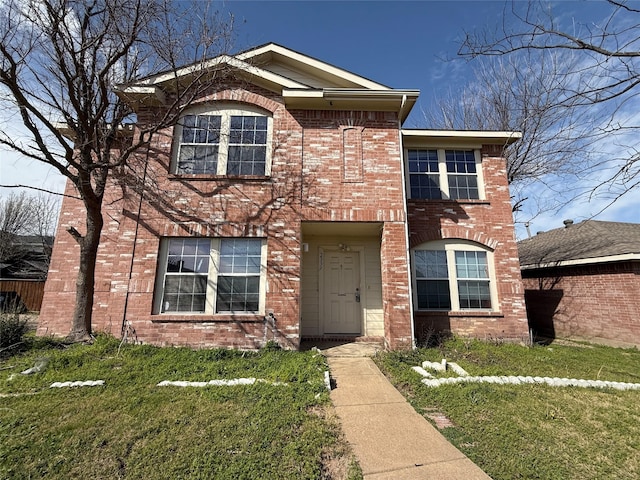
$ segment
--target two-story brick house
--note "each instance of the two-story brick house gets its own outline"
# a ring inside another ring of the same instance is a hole
[[[124,182],[115,183],[104,206],[106,222],[99,251],[93,324],[94,330],[128,334],[148,343],[257,348],[272,339],[289,348],[297,348],[302,338],[382,339],[388,348],[409,347],[432,328],[481,337],[522,338],[527,335],[527,322],[502,148],[519,137],[511,132],[467,132],[408,130],[401,128],[420,92],[390,88],[273,43],[215,61],[231,66],[236,80],[213,85],[174,126],[156,136],[140,167],[144,179],[134,188]],[[63,205],[39,326],[39,334],[65,335],[69,332],[78,255],[74,240],[64,231],[70,226],[82,229],[82,206],[67,197]],[[120,91],[136,110],[138,124],[163,112],[163,76],[156,76]]]

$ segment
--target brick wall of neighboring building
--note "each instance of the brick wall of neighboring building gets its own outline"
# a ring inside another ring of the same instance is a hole
[[[530,326],[540,334],[556,338],[573,338],[619,345],[640,346],[640,262],[621,262],[608,264],[599,264],[548,269],[524,270],[523,276]]]
[[[465,336],[518,340],[527,340],[528,328],[517,246],[514,234],[512,212],[506,174],[506,165],[500,148],[488,145],[482,148],[482,164],[485,188],[485,200],[460,201],[408,200],[408,212],[410,247],[414,248],[426,242],[443,239],[474,241],[493,251],[499,308],[497,312],[432,312],[415,310],[415,326],[418,343],[437,332],[448,332]]]

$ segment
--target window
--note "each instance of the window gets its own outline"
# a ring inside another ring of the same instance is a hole
[[[259,308],[261,253],[261,245],[259,240],[245,239],[223,239],[220,243],[220,264],[217,282],[218,286],[217,293],[216,311],[232,312],[237,311],[257,312]]]
[[[266,244],[262,239],[236,238],[211,239],[207,238],[168,238],[161,241],[159,269],[156,296],[155,313],[162,313],[258,313],[264,310],[265,283],[264,274],[264,264]]]
[[[410,186],[411,198],[434,199],[441,199],[442,195],[440,187],[439,175],[438,154],[436,150],[408,150],[408,156],[410,179]]]
[[[446,252],[433,250],[419,250],[414,253],[417,284],[417,290],[418,304],[419,308],[438,309],[451,309]]]
[[[471,242],[461,241],[457,243],[449,241],[427,243],[413,251],[413,272],[416,307],[421,310],[491,310],[495,302],[494,282],[490,281],[492,277],[491,252]]]
[[[407,157],[409,176],[409,194],[411,199],[440,199],[465,200],[481,198],[481,170],[479,160],[479,154],[473,150],[416,149],[408,149]]]
[[[207,283],[207,279],[209,268],[210,242],[205,239],[170,239],[168,246],[168,252],[166,264],[166,273],[164,285],[163,311],[188,312],[205,312],[205,306]]]
[[[461,309],[472,309],[476,308],[491,309],[491,297],[489,287],[489,277],[486,252],[479,251],[455,251],[455,259],[459,305]]]
[[[265,175],[267,135],[267,117],[243,116],[231,116],[230,121],[230,132],[228,152],[227,171],[227,175]]]
[[[177,174],[196,174],[242,176],[262,176],[269,175],[271,124],[272,118],[256,111],[222,107],[214,110],[210,108],[197,110],[182,117],[176,128],[176,151],[172,171]]]
[[[183,122],[178,154],[177,173],[186,174],[216,174],[220,138],[221,116],[205,115],[188,115],[182,118]]]
[[[445,150],[447,176],[449,191],[449,198],[454,199],[479,199],[479,195],[474,151]]]

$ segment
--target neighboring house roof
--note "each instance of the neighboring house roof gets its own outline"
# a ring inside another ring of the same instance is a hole
[[[323,109],[334,109],[345,110],[362,108],[363,103],[374,104],[378,111],[399,111],[401,120],[405,120],[419,96],[419,90],[393,89],[353,73],[274,43],[269,43],[234,55],[222,55],[206,61],[183,67],[173,72],[165,72],[144,78],[132,85],[119,85],[116,90],[123,99],[133,104],[152,105],[161,105],[166,97],[165,91],[176,78],[181,78],[226,66],[232,68],[241,78],[282,95],[288,108]]]
[[[616,261],[635,260],[640,260],[640,224],[586,220],[577,224],[570,221],[565,221],[565,227],[539,233],[533,237],[519,242],[518,245],[521,267],[527,269],[562,266],[592,264]]]
[[[3,249],[3,256],[7,257],[0,259],[0,279],[21,280],[45,280],[48,272],[49,261],[53,244],[53,237],[25,236],[10,235],[2,240],[8,243],[8,248]]]

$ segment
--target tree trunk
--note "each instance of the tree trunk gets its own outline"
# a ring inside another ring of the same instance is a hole
[[[86,226],[87,230],[84,238],[72,232],[80,246],[80,258],[79,269],[76,282],[76,298],[71,331],[66,340],[78,342],[91,340],[92,324],[92,312],[94,300],[96,260],[103,223],[103,219],[100,207],[86,205],[87,211]]]

